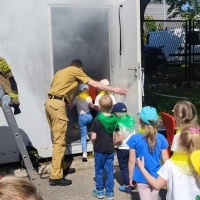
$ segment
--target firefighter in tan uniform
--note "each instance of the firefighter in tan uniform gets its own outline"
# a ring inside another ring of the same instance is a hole
[[[20,102],[19,104],[18,94],[18,90],[16,82],[12,73],[10,67],[4,58],[0,57],[0,83],[6,95],[7,93],[11,98],[11,102],[10,106],[14,107],[14,113],[15,115],[21,113],[20,109],[19,108]]]
[[[75,93],[77,89],[79,84],[82,83],[87,84],[99,89],[116,93],[121,95],[125,95],[127,91],[122,88],[116,88],[104,85],[97,81],[94,81],[83,72],[83,66],[81,61],[77,59],[72,61],[71,66],[70,66],[58,71],[53,78],[51,86],[48,94],[49,98],[45,104],[45,110],[48,122],[52,133],[53,141],[52,167],[49,182],[50,185],[58,185],[62,186],[69,185],[73,182],[72,181],[64,178],[66,166],[64,162],[64,157],[66,146],[66,136],[68,117],[67,118],[66,107],[67,105],[72,102]]]

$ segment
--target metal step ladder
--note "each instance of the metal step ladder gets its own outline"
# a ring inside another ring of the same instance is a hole
[[[30,179],[34,184],[37,187],[39,184],[36,172],[34,170],[29,156],[22,138],[17,124],[12,110],[10,106],[11,101],[11,97],[10,96],[5,94],[1,85],[0,86],[0,98],[2,105],[3,112],[7,121],[8,124],[14,136],[16,141],[22,157],[25,164],[28,175]]]

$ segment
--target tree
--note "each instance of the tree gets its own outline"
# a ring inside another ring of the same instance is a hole
[[[143,40],[143,41],[145,45],[148,41],[147,40],[147,36],[149,32],[152,32],[158,30],[163,30],[164,28],[164,23],[160,21],[158,24],[155,19],[151,16],[147,15],[145,17],[145,26],[142,27],[144,27]]]
[[[174,18],[178,16],[180,16],[184,19],[200,19],[200,9],[199,5],[200,1],[198,0],[166,0],[166,3],[170,6],[167,12],[168,16],[169,15],[168,19]]]

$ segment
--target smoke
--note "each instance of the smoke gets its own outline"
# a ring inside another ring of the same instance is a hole
[[[51,12],[53,48],[54,69],[55,73],[57,70],[69,65],[73,59],[77,58],[82,60],[85,68],[86,73],[94,79],[109,78],[109,38],[108,15],[108,9],[104,8],[91,8],[63,7],[52,7]]]

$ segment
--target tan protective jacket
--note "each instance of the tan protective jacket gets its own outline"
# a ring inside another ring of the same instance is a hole
[[[12,73],[10,67],[4,58],[0,57],[0,83],[4,91],[4,92],[10,96],[12,100],[12,104],[19,104],[18,95],[18,90],[16,82]]]

